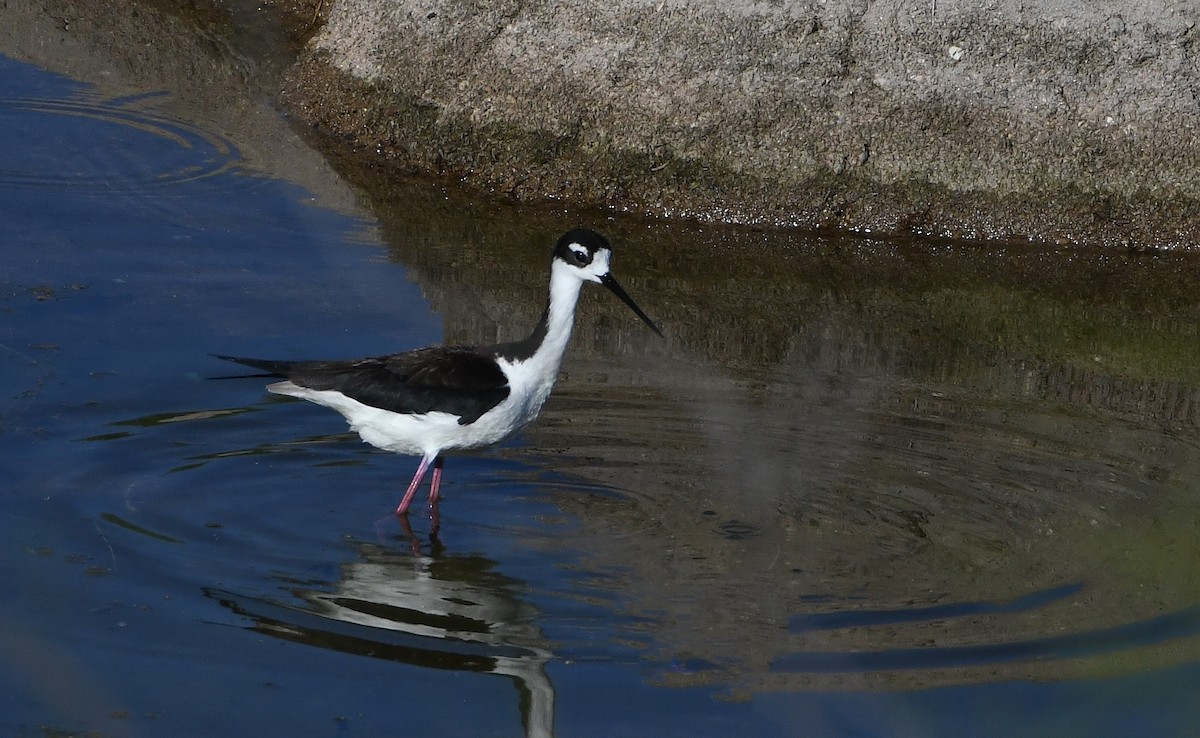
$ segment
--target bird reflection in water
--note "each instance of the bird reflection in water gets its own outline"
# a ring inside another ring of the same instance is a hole
[[[552,657],[538,628],[538,611],[518,596],[523,584],[494,570],[495,562],[478,555],[446,555],[434,535],[430,555],[408,556],[375,544],[359,544],[359,559],[340,565],[341,579],[330,589],[292,588],[297,604],[209,589],[205,593],[235,612],[254,619],[253,629],[276,637],[353,654],[397,661],[417,666],[509,676],[518,688],[518,704],[526,736],[553,736],[555,692],[544,667]]]

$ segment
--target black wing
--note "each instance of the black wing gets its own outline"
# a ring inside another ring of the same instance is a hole
[[[263,370],[270,376],[286,378],[300,386],[316,390],[335,390],[364,404],[394,412],[416,414],[439,411],[459,416],[459,424],[469,424],[504,400],[509,394],[508,381],[493,358],[470,347],[432,347],[404,353],[351,361],[276,361],[224,356],[220,358]]]

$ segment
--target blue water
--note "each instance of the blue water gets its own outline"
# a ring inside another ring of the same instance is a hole
[[[501,450],[449,461],[441,537],[431,539],[428,520],[416,514],[411,536],[389,515],[417,461],[374,452],[350,436],[332,413],[267,395],[258,380],[209,380],[230,370],[209,353],[277,357],[350,357],[441,341],[442,321],[375,233],[370,215],[327,210],[300,187],[244,168],[238,145],[200,122],[176,119],[159,91],[110,101],[84,85],[10,58],[0,59],[0,242],[4,253],[0,279],[0,580],[0,732],[10,735],[97,731],[100,735],[532,735],[545,728],[562,735],[730,736],[1191,735],[1200,716],[1196,663],[1074,681],[998,680],[919,689],[747,688],[759,674],[725,677],[725,663],[704,653],[665,658],[654,611],[641,612],[584,540],[571,544],[580,522],[554,504],[560,493],[619,500],[635,493],[573,479],[566,459],[545,463],[520,438]],[[871,653],[806,650],[778,653],[763,673],[867,672],[1060,659],[1197,636],[1195,610],[1183,608],[1105,631],[932,649],[891,649],[884,636]],[[1032,611],[1089,594],[1086,585],[1071,581],[1006,600],[872,608],[799,599],[780,636]],[[702,678],[681,686],[663,680],[673,672]],[[714,601],[691,606],[720,609],[733,603]]]

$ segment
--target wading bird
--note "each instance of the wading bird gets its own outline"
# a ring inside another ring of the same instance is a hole
[[[405,515],[426,472],[433,467],[428,504],[436,514],[445,451],[483,447],[502,441],[535,419],[554,385],[571,334],[579,294],[584,282],[596,282],[608,288],[660,337],[664,335],[610,274],[611,247],[605,238],[592,230],[574,229],[561,236],[552,254],[548,302],[545,312],[528,337],[520,341],[484,346],[437,346],[384,356],[342,361],[302,361],[268,360],[218,355],[222,359],[265,371],[265,376],[284,379],[267,387],[270,392],[297,397],[338,411],[366,443],[391,452],[421,456],[419,467],[394,513]]]

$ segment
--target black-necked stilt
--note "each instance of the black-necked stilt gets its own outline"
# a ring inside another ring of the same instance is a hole
[[[561,236],[552,255],[548,306],[537,325],[525,340],[488,346],[435,346],[392,355],[345,361],[281,361],[221,356],[217,357],[259,369],[286,380],[269,385],[270,392],[297,397],[339,411],[365,442],[387,451],[423,457],[395,513],[404,516],[430,464],[433,468],[429,499],[431,508],[436,510],[445,450],[476,448],[500,442],[536,418],[554,384],[571,334],[578,297],[584,282],[597,282],[608,288],[660,336],[664,335],[610,274],[611,247],[604,237],[588,229],[574,229]]]

